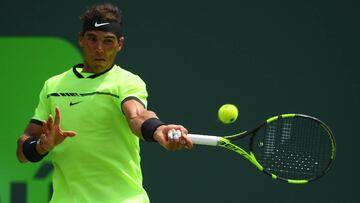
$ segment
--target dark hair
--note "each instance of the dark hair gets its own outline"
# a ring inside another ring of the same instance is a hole
[[[93,5],[86,10],[80,17],[81,20],[84,21],[100,20],[108,22],[114,22],[122,24],[122,13],[121,11],[118,7],[113,5],[109,3],[106,3],[102,4],[97,4]]]

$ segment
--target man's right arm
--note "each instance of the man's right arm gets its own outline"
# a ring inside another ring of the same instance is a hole
[[[53,148],[61,143],[68,137],[74,137],[77,133],[73,131],[62,131],[60,127],[60,111],[59,107],[56,107],[55,112],[55,120],[50,114],[46,122],[42,123],[42,125],[35,123],[30,123],[27,127],[25,131],[18,140],[17,153],[18,160],[23,163],[30,161],[35,162],[39,161],[44,157],[46,153],[50,152]],[[34,146],[34,142],[36,142],[36,146]],[[24,152],[23,149],[28,150]],[[30,158],[31,160],[27,159]]]
[[[18,160],[22,163],[24,163],[29,162],[23,153],[23,144],[25,140],[31,138],[29,137],[34,137],[38,139],[39,139],[42,133],[42,125],[41,125],[34,123],[29,123],[24,132],[19,138],[17,142],[17,156]],[[46,153],[37,143],[36,150],[37,150],[39,154],[44,154]]]

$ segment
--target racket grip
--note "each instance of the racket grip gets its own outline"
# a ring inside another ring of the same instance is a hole
[[[194,144],[203,145],[213,146],[217,146],[219,142],[220,138],[221,137],[207,135],[191,134],[187,134],[187,136],[191,139]]]

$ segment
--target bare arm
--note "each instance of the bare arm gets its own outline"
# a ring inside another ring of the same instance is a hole
[[[191,140],[187,137],[187,133],[188,133],[187,129],[180,125],[175,125],[171,124],[169,125],[163,125],[157,128],[154,134],[154,139],[161,145],[168,150],[172,150],[171,151],[180,149],[184,146],[188,148],[192,148],[193,146]],[[135,100],[129,100],[123,103],[122,108],[128,121],[130,127],[133,133],[138,137],[143,139],[141,131],[141,127],[144,122],[145,121],[150,118],[158,118],[156,114],[153,112],[145,109],[142,104]],[[178,140],[169,140],[167,136],[168,131],[173,130],[171,129],[180,130],[183,136]]]

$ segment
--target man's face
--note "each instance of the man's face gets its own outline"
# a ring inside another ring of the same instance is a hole
[[[79,43],[83,50],[85,65],[87,69],[95,72],[100,72],[112,66],[115,60],[117,54],[121,49],[123,45],[123,37],[119,38],[114,34],[110,32],[96,31],[87,31],[84,35],[79,37]]]

